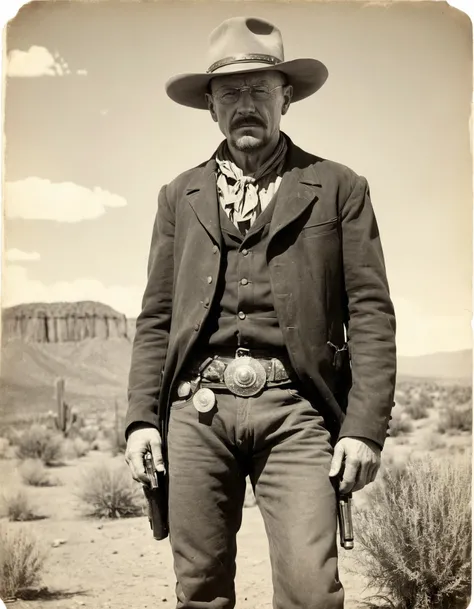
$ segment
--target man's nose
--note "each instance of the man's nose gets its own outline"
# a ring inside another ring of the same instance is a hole
[[[255,103],[253,97],[248,89],[245,89],[240,92],[240,95],[238,105],[238,110],[242,113],[253,112],[255,109]]]

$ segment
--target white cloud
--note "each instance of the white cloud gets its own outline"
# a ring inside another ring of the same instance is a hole
[[[397,298],[393,297],[397,322],[397,346],[399,355],[421,355],[441,351],[448,351],[472,348],[472,331],[471,326],[472,312],[464,309],[455,310],[449,315],[431,315],[414,303],[404,298]]]
[[[20,250],[16,248],[12,248],[6,251],[6,260],[9,262],[32,261],[36,261],[40,260],[40,254],[37,252],[27,252]]]
[[[35,177],[30,177],[14,182],[5,182],[5,212],[7,217],[15,218],[53,220],[60,222],[78,222],[84,220],[97,218],[104,214],[107,208],[123,207],[127,205],[126,200],[122,197],[97,187],[90,189],[71,182],[54,183],[46,179]]]
[[[58,52],[52,53],[45,47],[34,45],[25,51],[14,49],[8,54],[6,64],[6,70],[7,76],[14,77],[30,77],[53,76],[64,76],[72,74],[68,63]],[[83,69],[77,69],[75,73],[82,76],[87,75],[87,70]]]
[[[40,281],[30,278],[26,268],[15,264],[5,264],[2,291],[2,306],[7,307],[23,303],[38,302],[72,302],[84,300],[91,300],[101,302],[110,306],[129,317],[136,317],[140,311],[143,289],[136,286],[124,286],[116,285],[106,286],[98,280],[90,279],[78,279],[71,281],[62,281],[47,285]]]
[[[64,59],[56,52],[54,56],[47,48],[35,45],[30,47],[27,51],[13,50],[8,54],[7,61],[7,75],[11,77],[29,77],[52,76],[62,75],[71,73]]]

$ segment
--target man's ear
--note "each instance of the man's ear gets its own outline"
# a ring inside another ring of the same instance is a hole
[[[281,113],[283,115],[287,113],[290,106],[293,95],[293,87],[290,85],[286,85],[283,90],[283,94],[284,100]]]
[[[205,96],[208,108],[209,111],[212,117],[215,122],[218,122],[217,113],[216,115],[214,103],[212,96],[208,93],[206,93]]]

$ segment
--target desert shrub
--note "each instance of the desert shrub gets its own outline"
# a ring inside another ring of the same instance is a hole
[[[28,532],[21,529],[10,530],[4,525],[0,525],[0,598],[6,600],[18,596],[22,589],[34,586],[39,583],[46,558],[46,553],[39,545],[38,541]]]
[[[390,437],[396,437],[402,435],[402,434],[411,432],[413,429],[413,425],[409,417],[405,413],[401,412],[399,408],[395,407],[392,411],[392,418],[389,423],[389,428],[388,432]]]
[[[53,486],[53,483],[43,463],[40,459],[28,459],[23,461],[19,469],[20,474],[22,479],[25,484],[36,487]]]
[[[404,410],[409,417],[415,420],[423,419],[427,417],[429,413],[428,411],[434,406],[433,401],[431,397],[422,391],[417,397],[412,400],[407,401],[405,404]]]
[[[10,443],[9,439],[4,437],[0,437],[0,459],[5,459],[9,458],[10,454]]]
[[[457,385],[453,385],[446,389],[446,397],[449,402],[455,405],[461,405],[467,402],[472,399],[472,387],[468,386]]]
[[[98,440],[100,433],[100,428],[96,425],[86,425],[80,429],[77,436],[90,445]]]
[[[38,424],[34,424],[17,436],[15,443],[17,457],[21,459],[33,459],[37,458],[42,460],[44,464],[48,465],[60,461],[62,457],[63,445],[63,439],[62,435],[43,425]]]
[[[102,464],[92,471],[88,471],[79,484],[79,489],[77,495],[84,505],[86,514],[93,517],[102,518],[120,518],[140,516],[145,513],[145,502],[143,493],[141,488],[131,477],[130,471],[126,465],[114,466],[109,466]]]
[[[470,593],[471,559],[471,536],[470,515],[471,477],[470,460],[467,456],[438,460],[428,457],[416,460],[409,460],[404,468],[385,472],[369,493],[368,506],[356,514],[358,537],[363,550],[358,557],[364,568],[370,585],[379,591],[371,600],[383,599],[395,609],[463,609],[467,606]]]
[[[36,512],[35,508],[31,503],[29,496],[22,490],[18,490],[3,497],[4,511],[7,517],[11,521],[26,521],[37,520],[39,517]]]
[[[91,448],[89,443],[84,440],[79,436],[72,439],[68,438],[64,440],[63,448],[63,452],[66,458],[74,459],[83,457],[87,455]]]
[[[452,405],[444,407],[440,414],[438,425],[438,431],[441,433],[449,432],[472,431],[472,407],[470,403],[461,406],[452,404]]]

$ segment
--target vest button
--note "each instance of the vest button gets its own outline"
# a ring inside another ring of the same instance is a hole
[[[245,285],[244,286],[248,284],[248,282],[249,284],[248,279],[244,278],[241,281],[241,285]]]
[[[238,317],[242,320],[246,318],[246,314],[244,312],[240,311],[239,310]]]
[[[198,331],[200,327],[200,323],[198,322],[196,323],[195,323],[194,327],[194,331]]]
[[[242,255],[245,256],[247,256],[249,252],[248,251],[248,250],[244,248],[242,251]]]
[[[213,245],[212,250],[214,254],[218,252],[218,247],[217,245]]]
[[[207,279],[207,283],[210,284],[211,284],[213,280],[212,276],[208,276]]]

